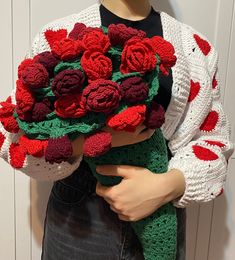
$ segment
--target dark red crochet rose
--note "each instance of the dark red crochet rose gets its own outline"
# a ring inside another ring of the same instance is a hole
[[[145,125],[149,128],[153,129],[160,128],[165,121],[165,111],[162,105],[159,104],[153,101],[152,102],[150,106],[146,112],[146,118],[144,122]]]
[[[25,86],[30,88],[32,89],[43,88],[48,86],[49,80],[49,75],[45,67],[41,64],[37,63],[34,63],[30,65],[21,70],[21,77],[19,78]]]
[[[20,63],[20,65],[18,67],[18,77],[19,79],[22,75],[21,72],[27,67],[33,64],[34,64],[34,63],[33,59],[29,58],[25,59]]]
[[[160,57],[161,60],[160,69],[161,70],[163,74],[167,76],[169,73],[169,69],[175,65],[176,61],[177,60],[175,54],[174,56],[175,50],[172,44],[161,37],[159,36],[155,36],[151,38],[151,40],[155,53],[157,53]]]
[[[61,97],[56,100],[54,105],[55,107],[55,111],[58,116],[64,118],[76,118],[84,116],[86,113],[86,111],[82,103],[81,102],[81,98],[82,94],[80,93],[78,94],[69,95],[63,96]]]
[[[0,121],[5,129],[7,131],[11,133],[18,133],[19,129],[18,123],[17,122],[13,115],[14,111],[16,106],[15,105],[5,101],[6,102],[0,102]]]
[[[88,77],[88,81],[90,82],[94,80],[101,79],[107,79],[111,77],[112,73],[112,61],[102,53],[98,52],[95,52],[85,51],[81,59],[81,64],[84,71]]]
[[[146,37],[146,33],[144,31],[135,29],[136,28],[128,27],[124,24],[110,24],[108,28],[108,35],[110,39],[111,44],[114,45],[119,45],[123,46],[125,43],[126,42],[133,37],[136,36],[142,39]]]
[[[150,41],[148,38],[141,39],[137,37],[134,37],[129,40],[126,43],[123,50],[121,58],[122,63],[120,67],[120,71],[124,74],[132,72],[139,72],[143,74],[148,71],[151,71],[155,69],[157,61],[154,50]]]
[[[52,82],[52,83],[51,87],[54,94],[58,97],[60,96],[69,94],[75,91],[78,92],[82,89],[85,81],[85,77],[82,71],[78,69],[68,69],[62,71],[55,76]]]
[[[19,107],[16,107],[16,112],[20,120],[27,122],[31,122],[33,121],[32,118],[32,111],[23,112]]]
[[[39,63],[43,65],[47,70],[49,74],[50,77],[53,77],[54,75],[54,69],[56,65],[61,61],[53,55],[50,51],[45,51],[35,56],[33,59],[35,63]]]
[[[120,85],[110,80],[108,80],[100,79],[95,81],[90,84],[83,90],[82,97],[82,101],[87,111],[100,112],[107,113],[111,112],[119,106],[119,101],[121,100],[121,96]]]
[[[83,146],[83,154],[88,157],[93,157],[100,156],[104,154],[109,150],[111,149],[112,139],[112,135],[108,132],[103,131],[99,131],[91,135],[85,137],[84,143]]]
[[[60,163],[64,161],[67,161],[72,155],[73,151],[72,144],[67,135],[64,136],[56,138],[50,138],[48,141],[48,145],[45,152],[45,158],[46,162],[48,162],[52,164],[55,163]]]
[[[32,110],[32,121],[37,122],[45,120],[46,116],[50,113],[52,112],[50,101],[47,99],[46,99],[41,102],[36,102]]]
[[[120,131],[124,130],[130,132],[134,132],[137,126],[141,124],[144,120],[145,119],[146,107],[145,105],[141,104],[142,105],[138,105],[129,107],[118,114],[115,115],[108,118],[107,117],[106,124],[107,125],[115,130]]]
[[[68,38],[75,40],[78,40],[79,38],[79,34],[83,33],[81,32],[83,31],[87,28],[85,24],[78,22],[76,23],[75,23],[73,28],[71,32],[69,33]]]
[[[126,79],[122,81],[121,86],[122,98],[128,103],[136,103],[145,100],[148,96],[149,88],[146,82],[144,82],[142,78],[137,76],[135,77],[131,77]]]
[[[82,40],[83,45],[86,50],[95,51],[99,51],[103,53],[107,52],[110,48],[111,45],[108,36],[103,33],[102,31],[96,30],[92,30],[92,31],[84,35],[84,36]]]
[[[70,38],[74,40],[82,40],[84,36],[92,31],[96,31],[103,32],[103,30],[101,28],[97,27],[87,27],[85,24],[81,23],[78,22],[77,24],[76,22],[72,30],[69,34],[68,38]]]
[[[83,49],[83,47],[81,41],[78,40],[76,41],[72,39],[66,38],[63,39],[59,41],[56,41],[53,45],[52,50],[51,50],[53,55],[58,58],[64,61],[67,61],[72,60],[76,58],[82,53]]]
[[[16,82],[16,94],[15,96],[16,100],[16,104],[19,109],[23,112],[26,112],[31,110],[35,102],[35,99],[33,95],[29,89],[18,79]]]

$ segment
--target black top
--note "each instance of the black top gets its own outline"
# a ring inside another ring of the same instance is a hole
[[[101,3],[100,8],[101,24],[107,27],[111,24],[115,24],[122,23],[128,26],[145,31],[147,36],[148,37],[152,37],[157,35],[163,37],[163,33],[161,19],[159,12],[155,11],[153,7],[152,7],[150,12],[147,17],[144,18],[140,20],[134,21],[129,20],[118,16],[113,13],[104,6]],[[159,80],[160,86],[158,92],[158,93],[154,99],[157,102],[162,105],[165,109],[166,110],[169,104],[171,96],[171,89],[173,81],[172,76],[172,71],[170,70],[169,74],[167,77],[163,75],[160,72],[159,76]]]

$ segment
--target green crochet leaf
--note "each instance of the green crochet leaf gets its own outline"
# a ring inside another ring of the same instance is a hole
[[[104,31],[105,34],[109,33],[108,32],[108,27],[106,27],[102,25],[102,26],[99,27]]]
[[[70,118],[64,119],[57,116],[55,112],[53,112],[47,115],[47,119],[41,122],[30,122],[32,123],[21,121],[15,113],[16,119],[19,125],[20,129],[22,129],[28,137],[36,139],[44,140],[50,138],[55,138],[63,136],[67,134],[75,137],[81,134],[86,134],[91,133],[97,130],[102,128],[105,124],[105,115],[102,113],[90,113],[85,116],[81,118]]]
[[[119,70],[118,72],[114,72],[112,75],[112,76],[111,80],[115,82],[118,82],[124,79],[126,79],[130,77],[139,76],[141,77],[142,76],[141,73],[137,72],[127,73],[129,74],[122,74]]]
[[[81,59],[79,56],[79,58],[73,61],[63,61],[58,64],[57,65],[54,69],[54,73],[55,75],[64,70],[71,69],[80,69],[82,72],[83,70],[81,66],[80,59]]]

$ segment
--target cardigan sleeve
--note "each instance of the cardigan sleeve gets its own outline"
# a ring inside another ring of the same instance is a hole
[[[6,115],[9,116],[5,111],[9,108],[9,109],[14,107],[16,103],[15,98],[15,93],[16,89],[15,85],[13,90],[12,90],[11,94],[5,102],[1,102],[0,107],[0,157],[3,159],[14,168],[33,178],[38,180],[51,181],[55,181],[66,177],[73,173],[74,170],[77,169],[82,159],[82,156],[76,158],[75,160],[68,162],[57,163],[51,164],[45,161],[45,157],[34,156],[25,152],[22,148],[19,142],[20,137],[25,133],[19,129],[16,131],[15,123],[12,115],[6,118]],[[30,58],[39,53],[39,50],[44,48],[40,44],[42,35],[41,31],[39,31],[34,38],[31,46],[24,58]]]
[[[195,65],[191,74],[191,84],[190,91],[186,107],[183,115],[174,133],[171,137],[168,144],[173,156],[169,162],[168,170],[173,169],[180,169],[184,175],[186,186],[184,194],[172,201],[173,205],[180,208],[183,208],[193,203],[198,203],[210,201],[223,193],[228,169],[228,161],[234,150],[234,145],[231,140],[231,126],[223,106],[220,94],[220,87],[218,67],[218,53],[210,43],[206,48],[211,48],[210,53],[207,58],[200,50],[196,50],[192,55],[195,55]],[[202,73],[203,69],[207,73]],[[208,73],[211,76],[207,77]]]

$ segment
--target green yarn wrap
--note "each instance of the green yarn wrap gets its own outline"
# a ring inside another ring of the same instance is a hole
[[[84,160],[88,163],[93,174],[101,184],[109,186],[116,185],[121,181],[121,177],[113,176],[108,176],[102,175],[96,172],[96,165],[114,164],[129,165],[144,167],[148,169],[154,173],[159,174],[166,172],[168,167],[168,159],[166,142],[160,129],[156,129],[151,138],[139,143],[118,147],[114,147],[103,155],[94,158],[84,156]],[[177,240],[177,225],[176,210],[172,203],[167,203],[159,208],[158,210],[149,216],[141,220],[134,222],[130,222],[137,236],[141,243],[145,260],[174,260],[176,256]]]

